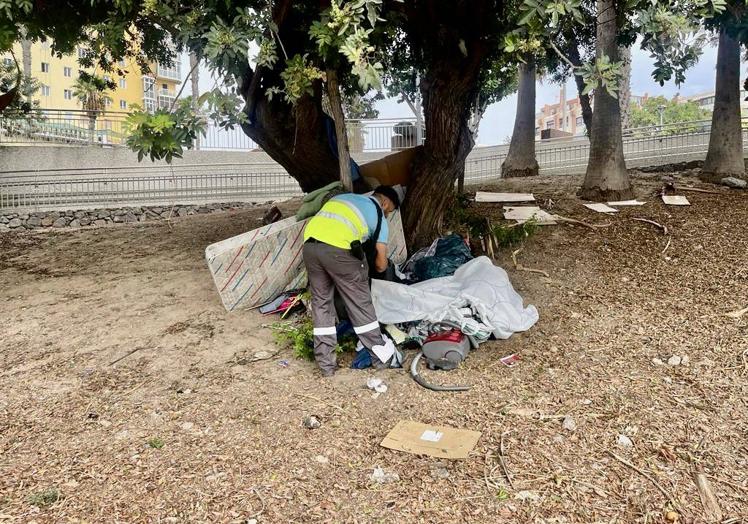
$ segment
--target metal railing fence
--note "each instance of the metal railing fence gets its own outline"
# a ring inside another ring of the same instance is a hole
[[[154,205],[215,203],[230,201],[264,201],[301,195],[301,189],[279,164],[269,161],[264,154],[251,161],[253,155],[247,155],[247,163],[153,165],[145,164],[116,168],[108,167],[0,172],[0,213],[27,211]],[[688,126],[685,132],[670,134],[663,132],[652,136],[653,129],[638,136],[627,136],[624,140],[624,153],[628,167],[660,165],[704,158],[708,148],[710,123]],[[541,174],[577,174],[585,171],[589,154],[589,141],[585,138],[562,141],[557,140],[537,142],[536,152]],[[495,181],[501,177],[501,167],[509,148],[503,145],[473,149],[466,161],[466,184],[480,184]],[[748,148],[748,125],[743,130],[744,147]],[[42,126],[34,129],[36,133],[49,132],[52,128]]]

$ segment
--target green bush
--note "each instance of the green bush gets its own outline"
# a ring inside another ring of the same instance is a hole
[[[538,223],[535,219],[531,219],[523,223],[510,226],[494,225],[492,229],[492,233],[495,239],[497,246],[501,248],[506,247],[512,247],[521,243],[526,239],[536,233],[539,227]]]
[[[305,316],[300,320],[274,323],[271,327],[276,343],[286,346],[291,347],[295,358],[314,361],[313,340],[313,324],[310,316]],[[339,340],[335,350],[339,354],[346,351],[354,351],[358,339],[353,335],[346,335]]]

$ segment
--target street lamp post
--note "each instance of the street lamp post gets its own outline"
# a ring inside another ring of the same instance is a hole
[[[657,110],[658,108],[660,123],[659,122],[660,128],[661,132],[663,128],[664,119],[663,121],[664,114],[664,110],[666,109],[666,106],[661,104],[662,105],[658,105]]]

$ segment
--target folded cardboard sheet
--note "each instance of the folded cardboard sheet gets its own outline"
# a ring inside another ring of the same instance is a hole
[[[306,273],[304,269],[302,253],[303,241],[303,230],[308,220],[297,221],[295,217],[288,218],[208,246],[205,251],[206,261],[224,306],[229,311],[252,308],[266,303],[288,289],[306,287]],[[388,254],[397,265],[407,260],[407,255],[400,213],[395,211],[388,220],[390,234]]]

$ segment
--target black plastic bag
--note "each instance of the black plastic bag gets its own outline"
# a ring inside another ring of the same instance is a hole
[[[413,279],[418,282],[430,279],[452,275],[461,266],[472,259],[473,257],[468,247],[461,236],[454,234],[439,239],[433,256],[427,256],[420,259],[415,262],[413,272]]]

